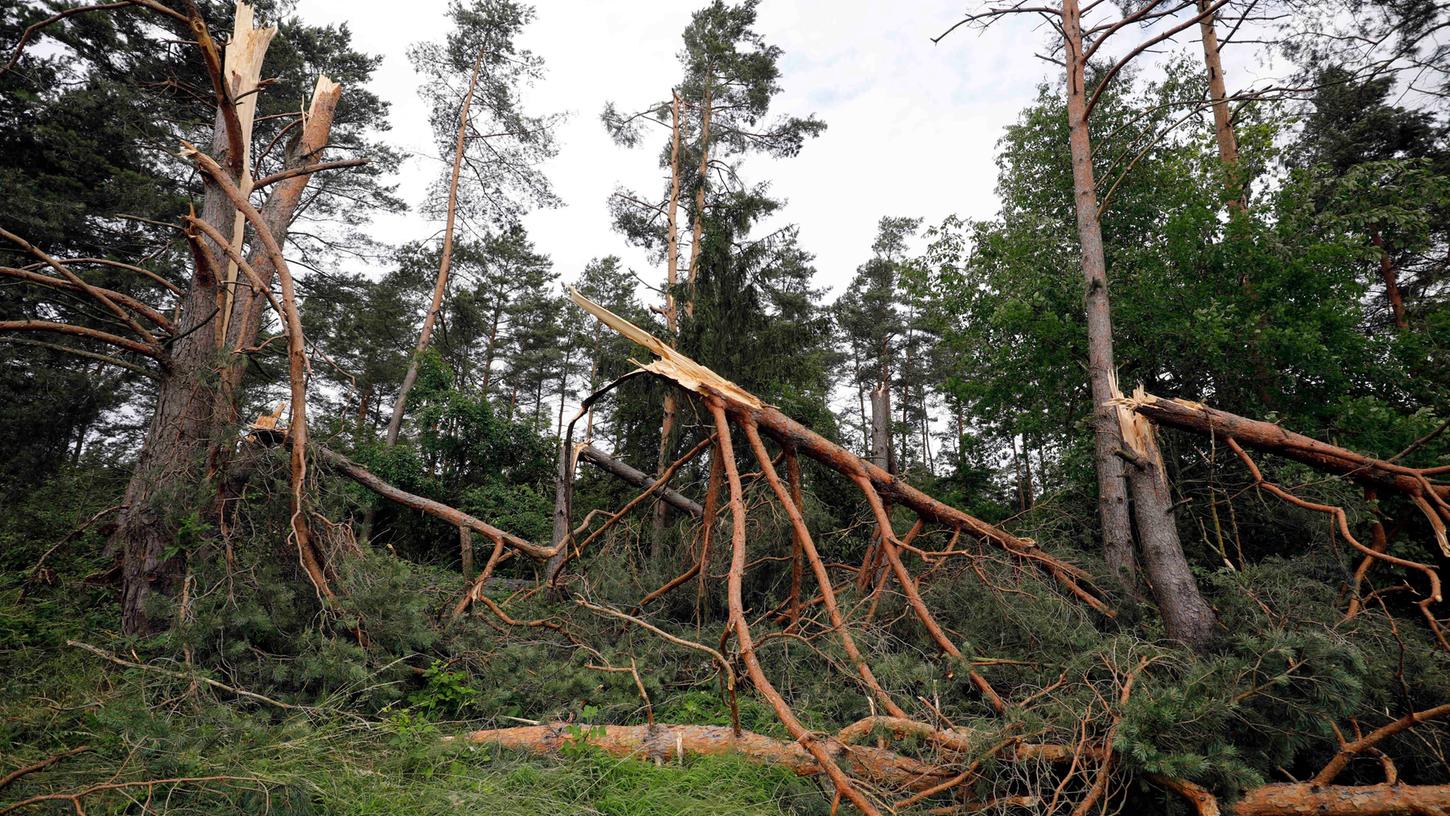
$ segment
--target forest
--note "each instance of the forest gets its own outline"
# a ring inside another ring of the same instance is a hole
[[[0,0],[0,814],[153,814],[1167,814],[1240,816],[1450,814],[1450,272],[1450,5],[1434,0],[994,0],[943,18],[898,3],[920,43],[944,59],[991,43],[1034,55],[1041,74],[988,155],[943,155],[940,163],[995,162],[995,216],[882,212],[870,183],[843,205],[878,222],[868,247],[834,287],[770,177],[839,126],[785,99],[794,77],[757,0],[698,0],[652,93],[583,112],[616,154],[649,156],[651,174],[619,177],[609,200],[585,202],[614,232],[581,269],[558,264],[525,220],[562,202],[549,163],[561,151],[563,113],[539,109],[531,94],[560,52],[527,47],[539,11],[521,0],[449,0],[442,35],[407,46],[434,144],[423,201],[399,185],[408,153],[391,140],[377,56],[288,0]],[[409,226],[406,242],[378,236],[382,217]],[[353,15],[405,13],[363,2]]]

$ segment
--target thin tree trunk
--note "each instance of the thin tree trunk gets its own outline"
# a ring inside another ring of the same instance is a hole
[[[1215,136],[1225,177],[1225,183],[1228,197],[1227,206],[1232,213],[1242,213],[1245,208],[1244,193],[1239,173],[1239,155],[1236,135],[1232,125],[1218,41],[1214,24],[1214,15],[1211,11],[1212,0],[1198,0],[1198,10],[1202,17],[1199,23],[1211,103],[1215,126]]]
[[[678,91],[672,91],[671,190],[667,213],[667,281],[664,312],[667,331],[671,343],[678,343],[678,308],[675,295],[678,284],[678,248],[677,216],[681,181],[680,155],[681,143],[681,98]],[[663,399],[663,412],[656,473],[662,473],[671,460],[671,440],[676,423],[677,407],[675,389],[668,389]],[[658,502],[654,505],[652,518],[651,554],[654,559],[663,555],[665,531],[668,509],[664,503]]]
[[[1123,480],[1125,472],[1132,498],[1143,562],[1169,637],[1199,649],[1212,635],[1216,617],[1199,592],[1179,540],[1167,478],[1150,429],[1135,440],[1138,453],[1146,453],[1134,467],[1127,469],[1118,454],[1125,444],[1120,417],[1128,413],[1108,403],[1117,396],[1111,317],[1099,207],[1096,194],[1086,107],[1085,66],[1078,0],[1064,0],[1062,15],[1066,49],[1068,108],[1078,227],[1086,289],[1090,380],[1097,421],[1096,453],[1106,554],[1110,569],[1130,592],[1134,590],[1131,535]]]
[[[457,205],[457,193],[465,151],[469,112],[479,77],[484,52],[480,50],[475,59],[469,84],[461,105],[448,197],[445,227],[439,269],[430,307],[425,317],[416,347],[394,405],[385,440],[386,447],[395,446],[399,433],[408,395],[418,376],[419,363],[430,342],[434,325],[441,308],[450,270]]]
[[[1371,233],[1372,242],[1379,252],[1381,276],[1386,288],[1386,296],[1391,308],[1396,329],[1407,329],[1408,325],[1401,291],[1398,283],[1397,272],[1386,243],[1380,230],[1376,228]]]
[[[198,235],[197,264],[179,310],[178,324],[170,351],[171,366],[162,372],[155,406],[111,544],[122,563],[121,627],[127,634],[148,635],[164,629],[172,619],[156,607],[152,596],[169,596],[179,589],[187,554],[175,551],[176,529],[188,513],[197,513],[206,523],[219,523],[220,482],[233,446],[239,389],[246,357],[233,353],[217,377],[217,352],[253,346],[267,298],[251,285],[236,288],[225,337],[206,328],[222,311],[220,272],[227,257],[218,243]],[[289,153],[288,163],[293,169],[316,163],[327,140],[340,88],[320,79],[298,147]],[[303,173],[275,184],[262,208],[262,220],[280,245],[310,178]],[[223,235],[230,234],[239,215],[217,182],[207,177],[201,218]],[[221,167],[231,167],[231,139],[223,112],[219,110],[212,149]],[[252,266],[268,283],[277,271],[268,253],[258,249]]]
[[[1094,408],[1095,454],[1104,554],[1110,571],[1124,589],[1135,594],[1137,582],[1124,462],[1115,454],[1123,444],[1115,413],[1106,403],[1115,396],[1111,328],[1105,262],[1091,154],[1091,145],[1086,116],[1086,94],[1078,0],[1064,0],[1062,12],[1067,60],[1067,99],[1078,230],[1085,281],[1090,385]]]

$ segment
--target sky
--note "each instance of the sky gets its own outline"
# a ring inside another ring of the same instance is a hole
[[[963,0],[915,0],[909,3],[862,0],[763,0],[756,29],[783,52],[779,93],[772,113],[815,114],[828,128],[791,159],[754,158],[746,164],[746,179],[765,182],[789,204],[767,229],[798,223],[801,245],[816,256],[818,284],[839,291],[869,254],[877,222],[883,216],[916,216],[935,224],[951,213],[974,219],[996,213],[994,144],[1053,67],[1033,55],[1047,46],[1048,33],[1024,19],[1005,23],[986,36],[962,28],[937,46],[929,40],[961,17]],[[663,131],[632,150],[615,146],[600,124],[599,113],[610,99],[628,110],[665,97],[681,72],[676,58],[682,31],[702,0],[535,0],[537,15],[520,42],[545,59],[546,77],[523,95],[529,113],[567,113],[558,134],[559,154],[543,167],[564,206],[531,213],[524,222],[538,249],[552,257],[559,276],[570,281],[591,258],[616,253],[646,281],[664,274],[611,229],[606,200],[618,186],[654,191],[665,183],[656,155],[667,136]],[[413,154],[399,173],[400,193],[415,208],[442,167],[428,126],[426,108],[416,92],[421,81],[405,57],[410,43],[442,39],[447,29],[446,0],[413,0],[405,5],[362,0],[300,0],[296,14],[310,23],[348,23],[357,49],[384,57],[370,88],[392,104],[389,142]],[[417,212],[378,219],[372,234],[393,244],[430,237],[440,228]]]

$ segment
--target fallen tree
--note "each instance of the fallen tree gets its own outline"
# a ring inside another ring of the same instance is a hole
[[[870,718],[846,727],[835,735],[818,740],[831,760],[865,782],[898,793],[915,792],[893,806],[902,807],[975,780],[975,772],[986,758],[1066,764],[1103,750],[1099,746],[1035,745],[1011,737],[983,747],[983,737],[958,729],[938,730],[919,723]],[[590,746],[616,757],[629,757],[657,762],[682,762],[688,757],[734,754],[754,762],[781,766],[800,776],[815,776],[827,772],[821,761],[797,741],[780,740],[749,731],[735,732],[728,727],[693,725],[586,725],[556,723],[474,731],[459,738],[445,736],[445,740],[494,745],[531,754],[554,754],[570,743]],[[1396,814],[1443,816],[1450,813],[1450,786],[1385,784],[1345,786],[1316,782],[1269,784],[1249,789],[1227,806],[1208,790],[1191,782],[1151,775],[1150,780],[1186,799],[1200,816],[1308,816],[1389,816]],[[972,756],[965,773],[924,762],[879,746],[853,744],[881,728],[922,738],[949,751],[944,758],[950,761]]]

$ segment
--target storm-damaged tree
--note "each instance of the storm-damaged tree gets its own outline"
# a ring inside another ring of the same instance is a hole
[[[1182,549],[1164,465],[1150,434],[1135,434],[1111,402],[1118,394],[1113,348],[1113,330],[1100,206],[1089,124],[1092,111],[1118,74],[1139,55],[1210,18],[1227,0],[1201,4],[1176,0],[1153,0],[1131,7],[1120,17],[1098,15],[1085,23],[1078,0],[1062,0],[1059,10],[1020,4],[970,14],[959,24],[988,25],[1006,15],[1023,14],[1045,17],[1061,34],[1060,64],[1065,68],[1064,82],[1079,250],[1085,288],[1089,382],[1094,409],[1095,455],[1104,553],[1111,571],[1126,591],[1137,592],[1134,539],[1169,637],[1200,648],[1212,637],[1216,616],[1202,597]],[[1105,67],[1088,70],[1091,62],[1117,33],[1150,26],[1148,35],[1115,59],[1105,57]]]
[[[305,401],[298,400],[304,366],[294,284],[280,252],[310,184],[307,217],[356,224],[367,212],[351,203],[362,197],[387,206],[396,202],[376,183],[378,168],[336,172],[365,163],[361,158],[334,160],[323,151],[364,151],[368,124],[385,118],[385,105],[367,92],[352,92],[340,106],[341,88],[324,71],[349,84],[365,82],[376,62],[349,49],[347,29],[316,29],[290,21],[282,29],[254,27],[250,6],[238,4],[232,39],[223,47],[196,6],[184,14],[160,3],[140,2],[137,8],[83,16],[87,25],[46,28],[72,47],[67,67],[93,86],[106,82],[143,87],[157,78],[210,91],[205,97],[169,96],[150,102],[155,129],[126,135],[165,176],[160,186],[178,196],[194,195],[198,174],[202,180],[200,215],[184,218],[142,253],[136,251],[149,237],[135,230],[112,246],[62,237],[39,245],[7,230],[7,241],[22,249],[32,267],[6,273],[60,294],[82,294],[90,304],[76,310],[40,308],[28,319],[3,321],[5,330],[58,334],[69,352],[94,356],[93,346],[105,346],[156,380],[155,402],[112,542],[121,562],[123,628],[130,633],[147,634],[167,626],[170,614],[154,599],[179,589],[191,549],[225,531],[229,476],[244,381],[269,304],[287,315],[294,441],[305,441]],[[190,251],[190,263],[172,260],[172,269],[189,266],[185,283],[163,281],[176,298],[165,313],[141,300],[147,286],[128,282],[121,291],[98,285],[70,267],[77,250],[102,264],[151,281],[150,272],[135,262],[176,252]],[[294,446],[293,534],[299,555],[320,595],[331,592],[309,536],[300,494],[301,444]],[[162,58],[154,54],[156,38],[177,32],[197,45]],[[128,58],[119,59],[104,46],[118,38],[128,44]],[[193,139],[209,145],[205,152],[185,147]],[[275,280],[281,284],[281,305],[270,291]],[[23,57],[15,66],[20,75],[33,63]],[[298,100],[310,97],[309,111],[298,111]],[[293,244],[317,251],[320,240]],[[113,224],[123,203],[104,216]],[[182,163],[168,152],[183,145]],[[264,65],[270,81],[259,84]]]
[[[480,241],[495,227],[507,227],[531,206],[550,206],[558,202],[538,165],[555,153],[553,131],[559,116],[530,116],[524,112],[520,92],[543,74],[543,59],[516,44],[517,37],[534,16],[532,7],[510,0],[452,0],[448,13],[454,27],[442,43],[420,43],[409,52],[415,67],[427,80],[421,90],[432,109],[430,120],[442,154],[451,155],[450,168],[431,193],[429,213],[445,219],[433,297],[423,321],[413,357],[395,401],[388,426],[386,444],[392,446],[398,439],[409,393],[417,379],[421,357],[428,347],[447,291],[458,220]]]

